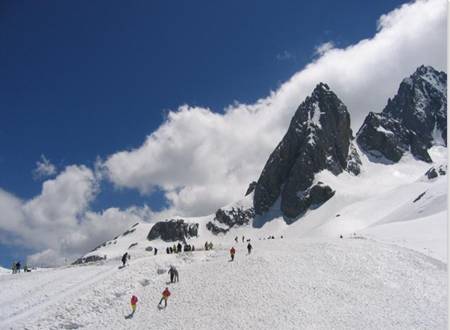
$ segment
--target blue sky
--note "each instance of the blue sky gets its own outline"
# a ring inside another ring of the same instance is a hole
[[[0,5],[0,73],[0,107],[1,111],[0,136],[0,188],[26,201],[41,192],[42,180],[33,180],[32,172],[41,156],[45,155],[60,171],[69,164],[83,164],[92,168],[97,157],[105,158],[116,152],[139,147],[149,135],[162,124],[169,109],[173,110],[183,104],[210,108],[213,112],[223,112],[224,107],[234,102],[251,103],[267,95],[315,58],[314,48],[331,40],[336,47],[343,48],[376,34],[378,17],[401,5],[405,1],[316,1],[312,2],[294,1],[163,1],[80,1],[3,1]],[[117,189],[108,181],[101,181],[101,191],[90,207],[96,211],[112,206],[123,207],[146,204],[158,211],[167,204],[161,191],[143,196],[137,189]],[[29,251],[0,243],[0,264],[7,265],[15,258],[23,258]]]

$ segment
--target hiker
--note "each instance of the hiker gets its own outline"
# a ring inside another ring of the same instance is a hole
[[[20,273],[20,271],[21,265],[19,261],[16,263],[16,272],[19,273]]]
[[[250,254],[252,249],[252,244],[251,246],[250,241],[247,246],[248,252],[248,254]]]
[[[213,249],[213,244],[214,243],[210,242],[208,247],[210,251],[211,250]]]
[[[230,250],[231,261],[234,261],[235,252],[236,252],[233,246]]]
[[[177,252],[180,253],[182,252],[182,246],[180,242],[179,242],[177,246]]]
[[[155,246],[154,251],[154,255],[157,255],[157,252],[158,250]]]
[[[124,268],[126,265],[127,260],[129,259],[128,257],[128,253],[126,252],[122,257],[121,262],[122,260],[123,266]]]
[[[170,276],[170,283],[178,282],[178,272],[176,268],[172,265],[171,265],[168,272]]]
[[[195,246],[193,244],[191,247],[191,251],[195,251]]]
[[[166,253],[169,254],[170,254],[170,251],[168,246],[166,249]]]
[[[242,236],[242,243],[244,243],[245,238],[246,237]]]
[[[205,250],[208,251],[208,247],[209,247],[207,240],[205,243]]]
[[[177,253],[177,247],[174,243],[173,248],[173,253]]]
[[[134,295],[132,295],[130,303],[131,303],[132,313],[129,315],[133,316],[136,310],[136,306],[138,301],[138,298]]]
[[[166,287],[162,294],[162,297],[158,305],[159,306],[161,306],[161,304],[164,300],[165,304],[165,307],[167,307],[167,301],[169,297],[171,294],[168,288],[169,287]]]

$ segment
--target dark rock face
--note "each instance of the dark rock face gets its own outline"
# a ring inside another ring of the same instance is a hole
[[[430,67],[420,66],[415,73],[402,81],[397,93],[393,99],[389,99],[387,104],[381,113],[369,113],[357,134],[357,141],[362,150],[372,156],[378,157],[382,156],[393,162],[398,162],[405,152],[410,150],[417,159],[427,162],[432,162],[428,149],[435,143],[447,144],[447,97],[446,93],[447,83],[447,75],[443,72],[439,72]]]
[[[198,231],[199,223],[186,223],[181,219],[176,220],[172,219],[167,221],[157,222],[151,229],[147,237],[148,240],[153,240],[159,238],[165,241],[185,241],[186,238],[195,237],[198,235]]]
[[[321,181],[306,190],[299,192],[296,196],[295,204],[294,201],[290,204],[294,208],[286,210],[285,211],[286,214],[293,214],[300,215],[306,212],[310,208],[316,208],[331,198],[335,193],[329,186],[325,185]],[[289,224],[295,221],[292,217],[285,220]]]
[[[432,179],[436,178],[439,176],[441,176],[446,175],[447,171],[447,164],[444,164],[437,167],[431,167],[425,174],[426,177],[431,180]]]
[[[245,194],[245,196],[246,196],[252,193],[254,190],[257,184],[257,183],[258,182],[255,181],[251,182]]]
[[[254,206],[256,214],[261,215],[268,211],[281,195],[281,210],[286,217],[291,219],[300,215],[308,207],[312,205],[312,201],[308,197],[306,200],[299,196],[310,195],[315,174],[322,170],[327,169],[336,175],[345,170],[357,175],[360,171],[360,160],[356,150],[352,144],[352,131],[350,127],[350,116],[345,105],[330,89],[326,84],[320,83],[313,92],[298,108],[283,139],[270,156],[257,183],[254,193]],[[328,189],[318,185],[312,192],[325,191],[329,194]]]
[[[244,209],[238,207],[234,208],[234,207],[229,210],[225,210],[221,209],[217,210],[215,217],[211,223],[211,221],[207,223],[207,229],[216,234],[229,232],[227,231],[234,226],[238,226],[247,225],[250,221],[254,219],[255,214],[254,212],[254,208]]]
[[[101,256],[94,255],[90,255],[92,256],[84,257],[78,259],[74,262],[71,264],[74,265],[88,263],[96,262],[104,260],[106,260],[106,256],[101,257]]]

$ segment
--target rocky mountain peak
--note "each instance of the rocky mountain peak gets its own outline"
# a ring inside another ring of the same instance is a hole
[[[447,144],[447,97],[446,93],[447,77],[446,73],[440,72],[429,66],[422,65],[409,77],[405,78],[400,84],[397,94],[390,100],[380,114],[369,113],[357,135],[358,144],[366,152],[374,156],[383,156],[392,162],[397,162],[405,152],[410,150],[415,157],[426,162],[432,162],[427,150],[434,144]]]
[[[298,108],[283,139],[270,156],[255,187],[254,196],[254,206],[256,214],[262,214],[268,211],[280,197],[281,199],[281,210],[286,219],[290,221],[303,213],[313,204],[317,205],[324,202],[333,195],[332,189],[324,184],[314,184],[314,174],[326,168],[336,175],[345,170],[358,174],[360,161],[355,149],[352,145],[352,131],[350,127],[350,117],[345,105],[325,83],[319,83],[312,92]]]

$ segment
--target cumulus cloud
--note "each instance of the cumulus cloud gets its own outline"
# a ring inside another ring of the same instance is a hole
[[[335,46],[333,42],[329,41],[321,44],[315,48],[315,54],[321,56],[322,56],[329,51],[334,48],[335,48]]]
[[[184,105],[168,114],[168,119],[136,149],[118,152],[109,156],[103,164],[109,178],[116,186],[136,189],[145,194],[158,187],[164,191],[171,207],[163,213],[197,216],[206,214],[225,204],[241,198],[251,180],[256,180],[270,153],[281,139],[297,107],[319,82],[326,82],[347,105],[352,116],[352,126],[354,130],[358,128],[369,111],[380,111],[396,91],[401,80],[412,73],[421,64],[431,65],[440,70],[446,70],[446,0],[428,0],[407,4],[379,18],[377,32],[372,38],[363,40],[344,49],[335,48],[332,43],[323,44],[316,51],[321,55],[269,95],[253,104],[234,104],[225,109],[224,114],[214,113],[208,109]]]
[[[41,159],[36,162],[36,167],[33,171],[32,173],[35,180],[41,179],[49,177],[54,176],[57,172],[56,166],[51,163],[45,156],[46,155],[41,155]]]
[[[68,167],[54,179],[45,181],[40,194],[29,201],[23,201],[0,189],[0,238],[3,244],[18,244],[38,252],[27,259],[31,264],[48,265],[57,265],[74,259],[85,253],[100,243],[122,232],[132,224],[145,219],[150,212],[148,208],[120,210],[116,208],[110,208],[100,213],[96,213],[89,210],[89,206],[98,192],[98,182],[93,172],[88,167],[72,165]]]

